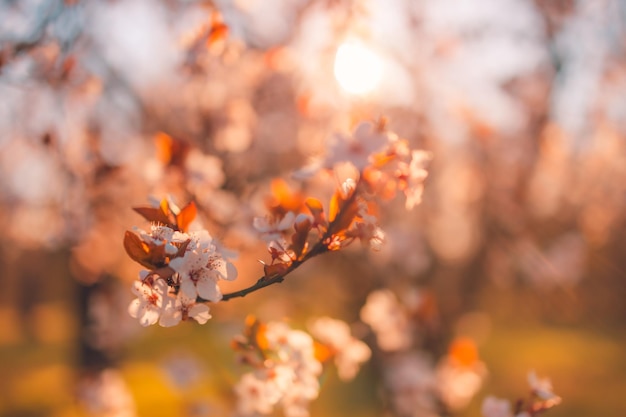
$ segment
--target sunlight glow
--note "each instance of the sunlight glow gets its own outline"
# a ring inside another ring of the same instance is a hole
[[[362,95],[373,91],[378,85],[382,77],[382,62],[379,56],[362,44],[354,42],[346,42],[339,46],[336,54],[334,68],[334,74],[341,87],[349,93],[357,95]]]

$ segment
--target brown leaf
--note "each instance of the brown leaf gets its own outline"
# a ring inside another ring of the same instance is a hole
[[[149,244],[149,256],[147,261],[152,265],[152,269],[156,269],[165,266],[169,263],[169,255],[166,253],[164,244],[156,245],[158,244]]]
[[[291,237],[291,249],[295,253],[296,259],[301,259],[307,247],[308,234],[312,227],[311,219],[305,218],[305,219],[294,224],[295,232]]]
[[[134,233],[130,231],[126,231],[123,244],[126,251],[130,258],[144,266],[150,269],[153,269],[153,265],[149,262],[150,256],[150,251],[149,247],[146,243],[142,241],[140,237]]]
[[[265,264],[264,267],[264,274],[267,279],[282,275],[286,272],[289,267],[289,264],[285,263],[278,263],[274,264],[270,264],[272,265]]]
[[[170,226],[171,224],[171,220],[169,216],[163,211],[161,207],[157,208],[153,207],[134,207],[133,210],[149,221]]]
[[[181,257],[185,254],[187,246],[190,244],[191,240],[190,239],[180,243],[172,242],[174,245],[178,247],[178,252],[177,250],[176,256],[175,256],[171,258]]]

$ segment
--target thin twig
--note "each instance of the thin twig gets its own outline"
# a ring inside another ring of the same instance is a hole
[[[257,282],[251,286],[235,292],[224,294],[221,301],[227,301],[234,298],[243,297],[262,288],[275,284],[283,282],[288,274],[292,272],[309,259],[329,251],[328,245],[333,235],[334,231],[332,226],[341,220],[347,210],[344,210],[356,199],[360,183],[360,180],[356,185],[354,190],[350,196],[344,203],[338,212],[337,216],[329,226],[325,233],[310,251],[307,252],[301,260],[294,260],[284,272],[269,277],[264,276],[257,280]]]

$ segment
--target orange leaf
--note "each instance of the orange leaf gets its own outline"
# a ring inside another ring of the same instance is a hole
[[[328,346],[317,341],[314,341],[314,356],[319,362],[324,363],[332,359],[335,354],[332,349]]]
[[[156,148],[157,159],[165,165],[169,164],[172,159],[174,141],[171,136],[163,132],[159,132],[154,136],[154,140]]]
[[[197,212],[197,208],[194,202],[192,201],[186,205],[176,217],[177,226],[180,231],[186,232],[190,223],[195,219]]]
[[[339,192],[335,192],[332,197],[330,201],[329,208],[329,212],[328,217],[330,222],[333,222],[339,212],[340,206],[341,201],[343,201]]]
[[[449,355],[458,365],[469,367],[475,364],[479,359],[478,351],[474,341],[465,337],[459,337],[452,342],[449,348]]]
[[[250,344],[262,351],[266,350],[268,347],[268,342],[265,334],[267,326],[259,320],[253,315],[248,315],[245,320],[245,324],[244,335],[247,339]]]
[[[314,226],[323,226],[325,229],[327,226],[327,222],[324,215],[324,211],[322,203],[318,200],[314,198],[306,198],[305,204],[311,212],[314,218]]]
[[[212,26],[207,38],[207,46],[210,50],[214,48],[221,43],[225,41],[228,34],[228,27],[222,22],[216,22]]]
[[[272,180],[271,185],[272,201],[269,202],[270,208],[282,214],[291,211],[298,213],[302,210],[303,200],[301,193],[297,192],[292,192],[287,183],[283,179],[277,178]]]
[[[336,192],[331,200],[329,210],[329,219],[330,221],[329,230],[331,234],[335,234],[344,231],[350,227],[358,213],[359,207],[356,199],[343,200],[339,192]]]

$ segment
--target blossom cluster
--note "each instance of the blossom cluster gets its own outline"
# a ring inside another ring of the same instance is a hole
[[[375,335],[378,348],[381,352],[381,360],[384,364],[382,370],[385,384],[389,392],[392,406],[400,416],[414,415],[416,409],[428,415],[435,415],[442,411],[442,407],[446,410],[458,410],[466,406],[482,386],[487,373],[485,364],[480,360],[475,342],[467,337],[457,337],[449,343],[448,352],[435,361],[426,351],[419,346],[420,337],[425,337],[428,324],[437,319],[428,294],[417,292],[406,292],[403,300],[399,299],[390,289],[382,289],[371,292],[360,312],[361,320],[370,326]]]
[[[303,331],[290,328],[286,323],[280,322],[263,323],[251,316],[247,320],[244,334],[233,341],[233,348],[240,352],[242,362],[253,367],[253,371],[244,374],[234,388],[238,398],[238,411],[240,416],[268,415],[281,406],[286,417],[305,417],[309,415],[308,404],[318,396],[320,386],[319,379],[323,369],[323,363],[334,358],[341,379],[349,379],[355,376],[361,363],[369,359],[370,353],[369,348],[362,342],[352,337],[347,324],[339,320],[323,317],[311,323],[311,332],[317,339]]]
[[[234,280],[237,276],[237,271],[233,264],[225,258],[215,241],[206,230],[186,231],[195,216],[195,207],[192,203],[181,209],[170,201],[164,199],[157,207],[145,207],[135,209],[152,223],[149,231],[138,229],[126,233],[123,243],[130,257],[149,269],[140,271],[139,278],[133,284],[132,291],[137,298],[132,301],[128,309],[131,316],[138,319],[141,325],[146,326],[158,323],[166,327],[177,325],[183,320],[193,319],[203,325],[211,316],[206,302],[217,302],[223,298],[218,284],[219,280]]]
[[[290,190],[283,181],[278,180],[273,183],[273,199],[268,202],[268,216],[254,218],[254,226],[267,243],[272,260],[265,268],[267,278],[287,271],[309,258],[324,252],[340,249],[358,240],[376,250],[383,244],[385,236],[378,224],[376,198],[383,200],[392,199],[399,191],[406,196],[406,209],[411,209],[421,201],[424,181],[428,175],[425,166],[431,155],[424,151],[411,149],[408,141],[387,130],[383,120],[376,123],[362,122],[357,125],[351,135],[336,134],[328,145],[328,154],[293,175],[305,181],[321,171],[330,173],[335,181],[335,190],[331,198],[326,212],[322,203],[316,198],[307,198]]]
[[[282,180],[275,180],[272,185],[273,198],[268,205],[268,216],[254,218],[253,225],[268,244],[271,262],[264,264],[264,275],[252,286],[224,297],[218,285],[218,280],[233,280],[238,275],[235,267],[226,259],[207,230],[188,232],[189,227],[196,215],[196,207],[193,202],[181,209],[170,201],[164,200],[154,207],[142,207],[134,209],[152,224],[150,231],[137,230],[126,232],[124,247],[131,258],[149,269],[140,273],[139,280],[134,283],[133,291],[136,296],[128,311],[145,326],[158,322],[164,326],[171,326],[190,318],[204,324],[210,317],[209,308],[204,302],[214,302],[240,296],[283,280],[285,276],[307,260],[325,252],[339,250],[357,239],[377,250],[383,242],[384,234],[378,225],[377,210],[374,198],[390,199],[400,190],[406,195],[406,207],[411,208],[420,201],[424,181],[427,174],[424,166],[429,157],[426,152],[411,150],[407,141],[386,130],[385,122],[376,123],[364,122],[358,125],[351,136],[337,135],[329,146],[329,153],[314,170],[332,171],[336,180],[335,189],[326,211],[318,199],[292,192]]]
[[[528,381],[531,389],[530,398],[517,400],[513,411],[511,404],[508,400],[490,396],[485,398],[482,405],[482,411],[483,417],[534,417],[557,405],[561,402],[561,398],[553,392],[552,384],[548,378],[539,378],[533,370],[528,375]]]

